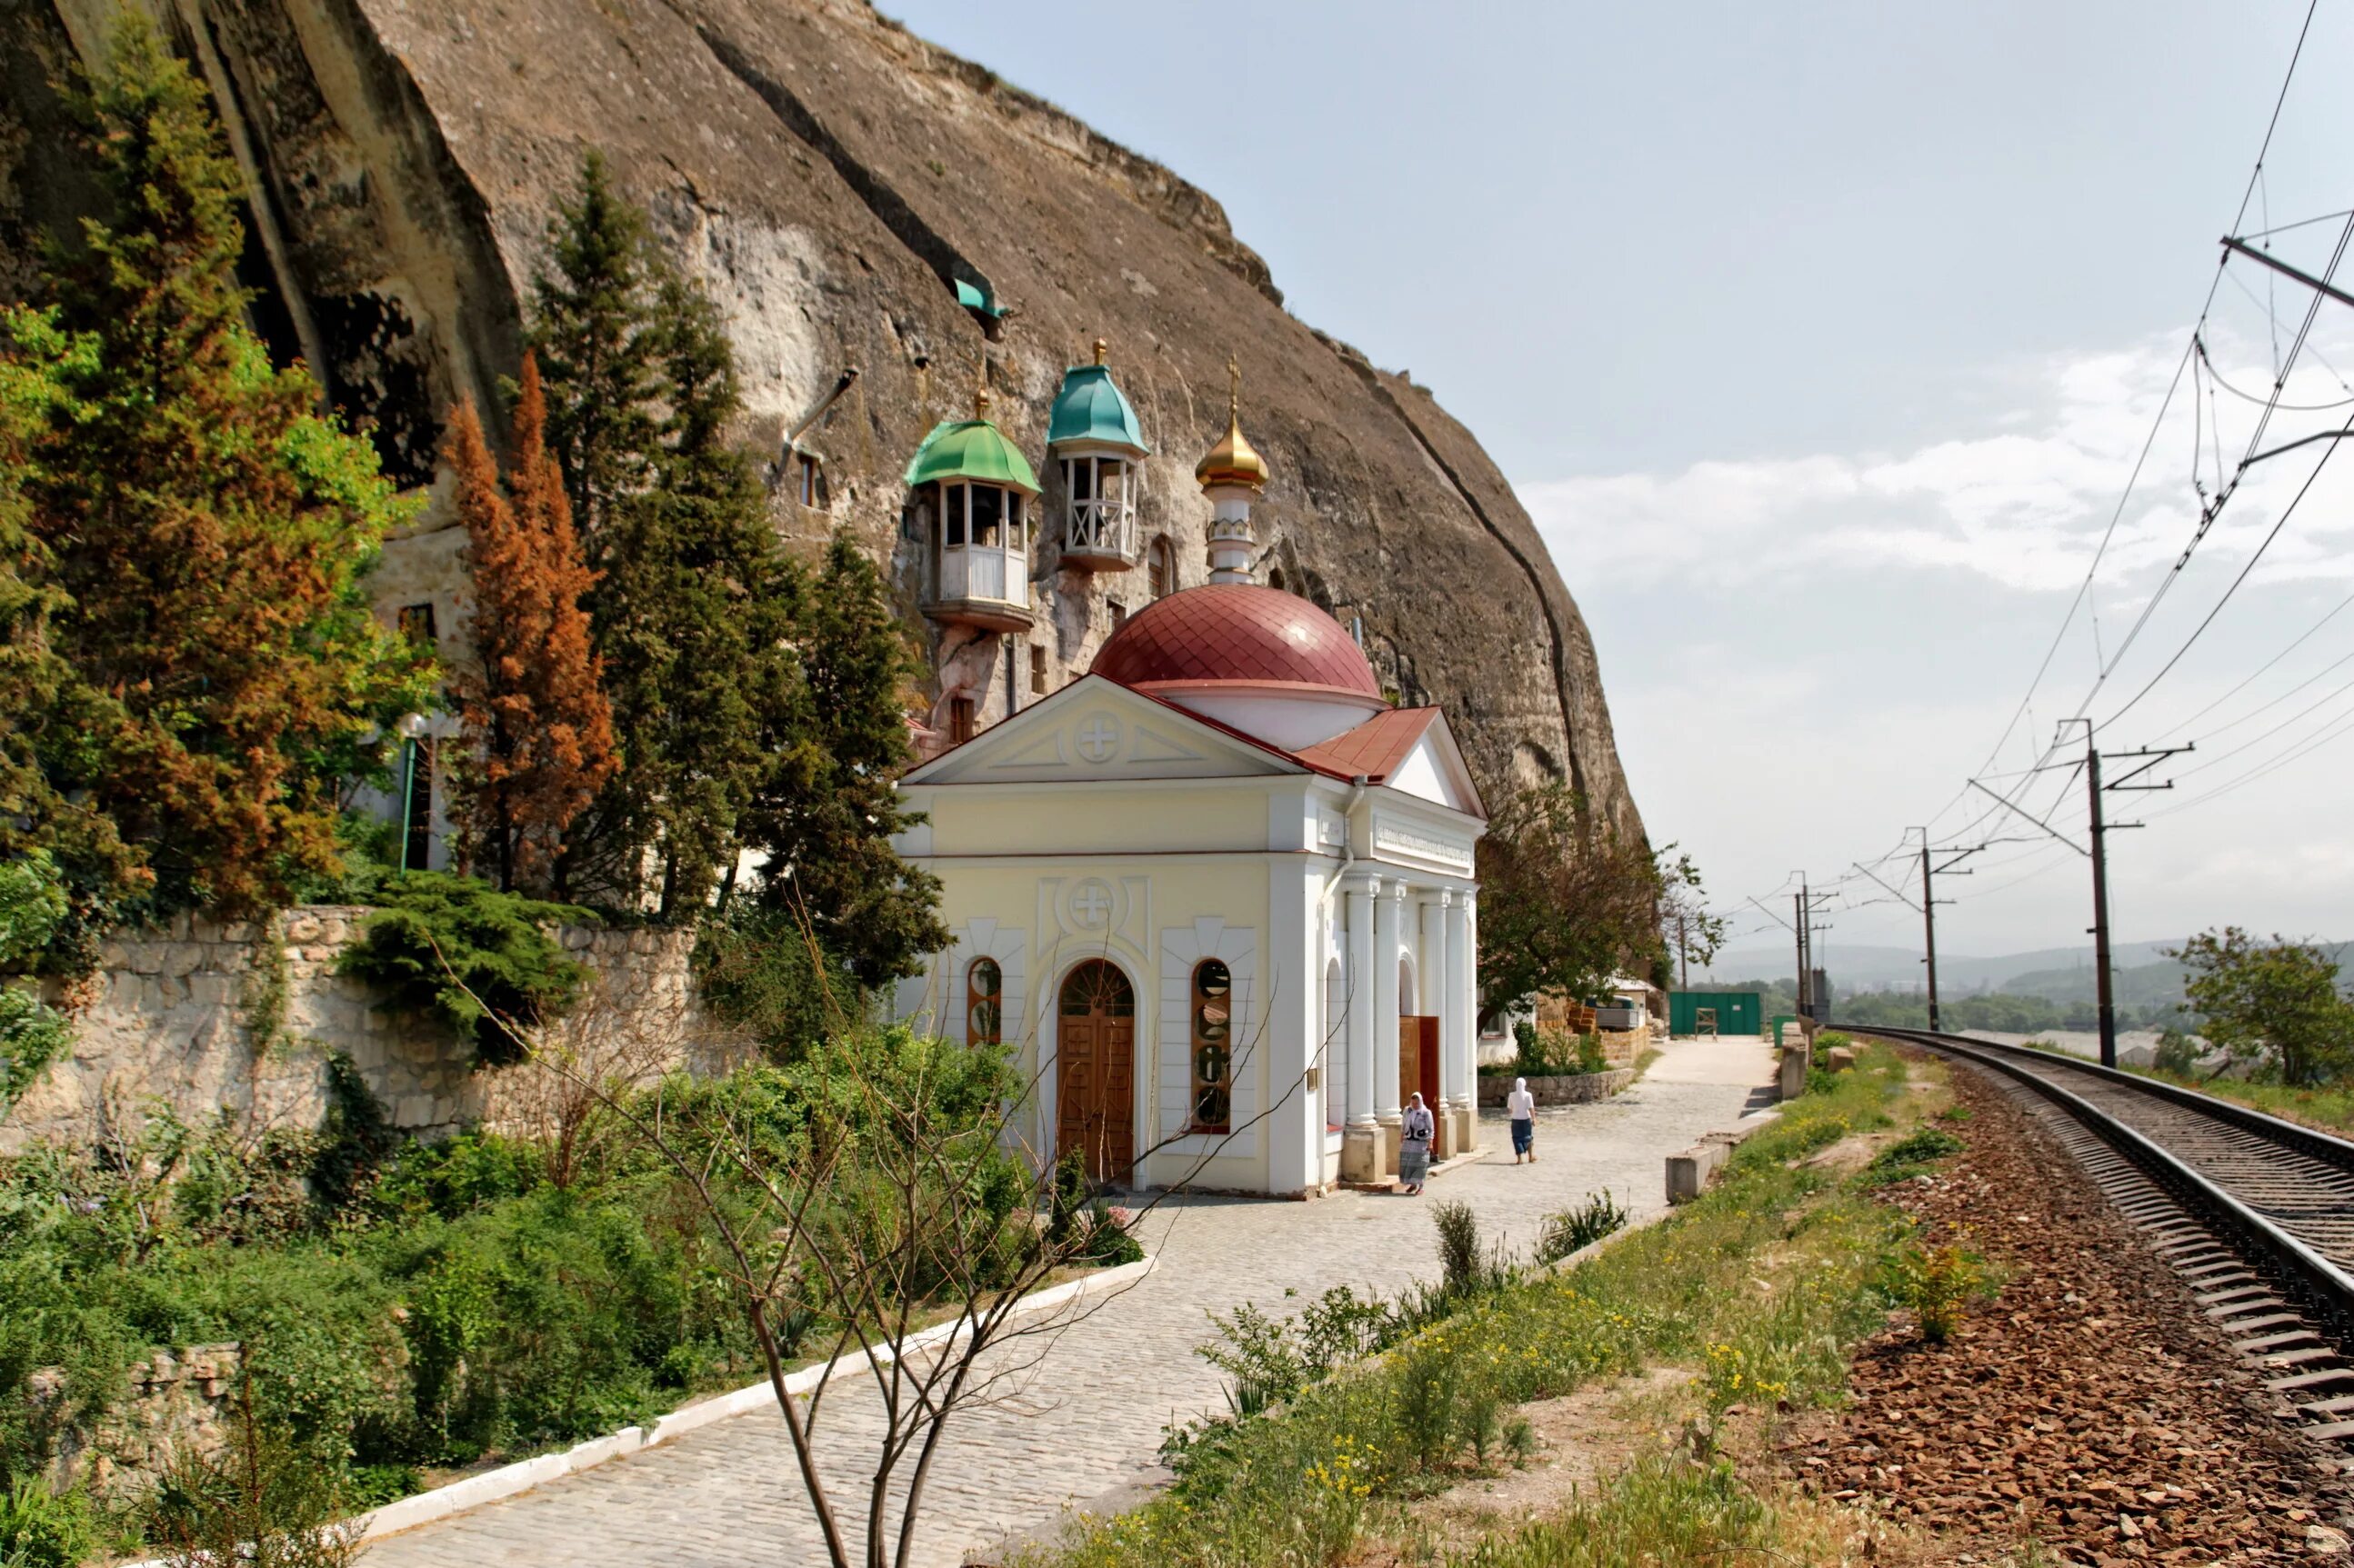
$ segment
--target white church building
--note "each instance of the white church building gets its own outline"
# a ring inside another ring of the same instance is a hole
[[[912,770],[900,783],[907,804],[928,819],[896,841],[901,853],[938,876],[951,945],[895,999],[895,1010],[970,1044],[1012,1043],[1033,1091],[1026,1137],[1040,1160],[1080,1150],[1092,1175],[1119,1185],[1303,1195],[1341,1181],[1379,1182],[1396,1171],[1402,1105],[1417,1089],[1438,1114],[1437,1159],[1467,1150],[1475,1141],[1476,843],[1486,824],[1482,805],[1441,710],[1392,707],[1356,641],[1310,600],[1253,581],[1253,504],[1267,476],[1230,405],[1229,429],[1195,469],[1213,507],[1208,583],[1152,599],[1104,643],[1087,674]],[[917,459],[945,515],[972,516],[987,486],[991,516],[1014,516],[1037,490],[1026,465],[981,438],[968,426],[943,426]],[[1072,496],[1072,509],[1103,510],[1100,487]],[[943,548],[973,547],[961,527]]]

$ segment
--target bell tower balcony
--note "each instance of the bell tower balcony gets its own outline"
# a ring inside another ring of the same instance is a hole
[[[929,534],[932,544],[930,590],[922,608],[931,620],[998,632],[1023,633],[1034,624],[1029,590],[1029,495],[1009,486],[966,481],[938,484]]]
[[[1143,459],[1150,455],[1132,408],[1113,380],[1106,364],[1107,344],[1096,341],[1094,364],[1069,367],[1050,415],[1048,454],[1059,466],[1064,487],[1061,564],[1097,572],[1121,571],[1136,566],[1140,556],[1136,504]]]
[[[1058,454],[1065,487],[1065,534],[1061,550],[1062,564],[1093,571],[1120,571],[1135,567],[1140,557],[1135,497],[1136,465],[1125,452],[1064,451]]]

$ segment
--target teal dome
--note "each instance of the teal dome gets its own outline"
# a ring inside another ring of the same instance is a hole
[[[1031,466],[1017,448],[989,419],[978,418],[964,421],[940,423],[920,444],[905,474],[909,486],[961,479],[1008,486],[1035,494],[1040,488]]]
[[[1049,449],[1066,442],[1091,441],[1124,447],[1139,457],[1150,454],[1132,408],[1111,377],[1108,366],[1099,363],[1068,368],[1052,409],[1047,438]]]

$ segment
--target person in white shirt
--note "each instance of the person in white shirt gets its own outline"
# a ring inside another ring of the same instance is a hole
[[[1426,1106],[1420,1094],[1415,1093],[1404,1113],[1401,1130],[1400,1179],[1407,1195],[1420,1195],[1427,1175],[1431,1146],[1435,1134],[1435,1117]]]
[[[1533,1151],[1533,1127],[1534,1097],[1528,1090],[1525,1077],[1518,1077],[1506,1101],[1516,1165],[1524,1159],[1532,1163],[1536,1158]]]

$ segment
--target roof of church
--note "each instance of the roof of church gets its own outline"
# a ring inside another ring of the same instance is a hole
[[[1313,603],[1281,590],[1255,584],[1209,584],[1171,594],[1143,608],[1102,646],[1090,670],[1131,689],[1178,683],[1222,683],[1305,686],[1363,696],[1381,697],[1381,687],[1364,654],[1337,620]]]
[[[1387,709],[1344,734],[1294,753],[1297,760],[1331,776],[1347,779],[1363,777],[1373,782],[1383,781],[1405,760],[1441,710],[1434,707]]]

